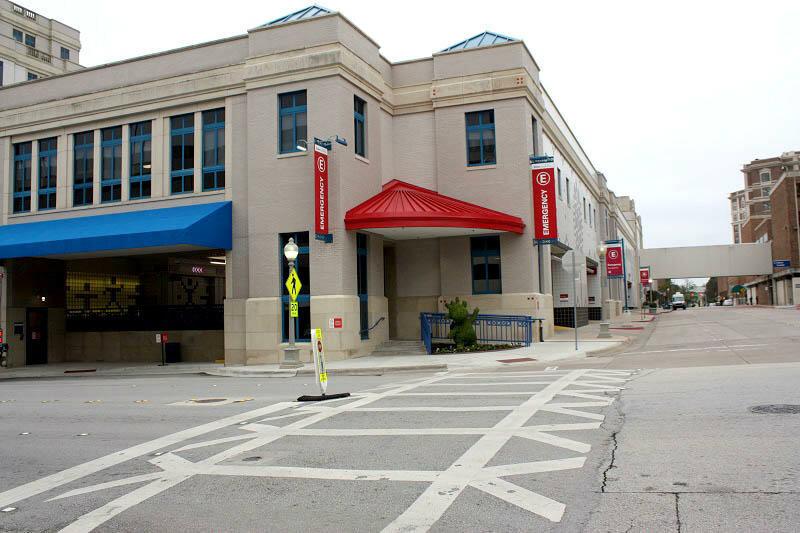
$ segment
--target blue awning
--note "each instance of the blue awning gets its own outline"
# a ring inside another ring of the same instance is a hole
[[[48,221],[14,224],[0,226],[0,259],[27,257],[44,257],[118,250],[127,250],[177,246],[230,250],[232,246],[232,203],[227,201],[175,207],[110,214],[69,218]]]

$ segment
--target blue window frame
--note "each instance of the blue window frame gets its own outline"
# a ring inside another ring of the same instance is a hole
[[[358,97],[354,95],[354,125],[355,153],[360,156],[366,157],[366,102]]]
[[[13,36],[14,40],[15,40],[19,42],[23,42],[23,33],[22,31],[15,28],[12,31]]]
[[[497,294],[502,293],[500,241],[499,236],[471,237],[472,280],[473,288],[473,294]]]
[[[35,49],[36,43],[36,37],[32,35],[28,34],[25,34],[25,43],[27,46],[34,47]]]
[[[495,164],[496,160],[495,129],[494,110],[488,110],[484,111],[465,113],[467,149],[467,158],[468,166],[473,166]]]
[[[31,210],[31,158],[32,142],[14,144],[14,170],[12,196],[12,211],[15,213],[28,212]]]
[[[224,108],[202,112],[203,127],[203,191],[224,189],[225,185],[225,112]]]
[[[171,185],[171,194],[177,194],[190,193],[194,191],[194,114],[187,114],[171,118],[171,165],[170,169]]]
[[[151,184],[152,162],[151,156],[152,140],[152,125],[151,121],[146,121],[129,125],[130,143],[130,178],[129,199],[136,199],[149,198],[151,195]]]
[[[62,46],[60,49],[60,55],[61,59],[68,60],[70,59],[70,50],[65,47]]]
[[[307,136],[307,95],[305,90],[288,93],[278,95],[279,105],[279,153],[288,153],[297,152],[300,141],[308,141]]]
[[[27,80],[29,81],[38,79],[38,75],[34,73],[30,72],[28,72],[27,75]]]
[[[309,262],[310,249],[309,244],[309,232],[297,232],[295,233],[280,233],[279,261],[281,265],[281,276],[280,280],[282,309],[282,337],[284,342],[288,341],[289,318],[289,308],[290,298],[285,283],[289,273],[288,265],[283,253],[283,248],[291,237],[299,247],[299,253],[295,263],[295,268],[302,284],[301,290],[297,297],[299,316],[295,319],[295,335],[297,341],[311,342],[310,297],[310,290],[311,286]]]
[[[91,205],[93,203],[94,155],[94,131],[79,133],[74,135],[73,190],[73,206]]]
[[[56,207],[57,188],[57,138],[44,139],[39,141],[38,162],[38,211],[53,209]]]
[[[118,126],[101,130],[101,203],[116,202],[121,200],[121,174],[122,152],[122,127]]]
[[[359,300],[360,322],[360,335],[362,340],[369,339],[369,322],[368,299],[368,236],[365,234],[357,233],[357,289]]]

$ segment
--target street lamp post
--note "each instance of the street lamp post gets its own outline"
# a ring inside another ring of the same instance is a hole
[[[300,360],[299,355],[299,351],[295,344],[295,319],[289,316],[289,344],[284,350],[284,359],[279,368],[298,368],[304,366]],[[299,249],[293,238],[290,238],[283,250],[286,259],[288,263],[290,276],[295,269],[295,262],[299,253]]]
[[[608,320],[605,303],[608,298],[607,290],[608,291],[607,285],[608,281],[607,279],[605,266],[606,254],[606,250],[607,248],[605,243],[602,241],[598,247],[598,254],[600,261],[601,296],[601,322]]]

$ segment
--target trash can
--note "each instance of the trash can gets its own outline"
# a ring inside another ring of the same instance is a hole
[[[179,342],[167,342],[165,345],[165,357],[166,363],[177,363],[181,362],[181,346]]]

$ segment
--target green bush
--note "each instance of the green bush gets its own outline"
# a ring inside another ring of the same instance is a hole
[[[448,311],[446,317],[452,321],[449,337],[453,340],[458,350],[462,350],[466,347],[476,345],[477,343],[477,336],[475,331],[474,324],[479,312],[479,308],[475,308],[470,315],[466,301],[461,301],[458,297],[454,300],[445,304]]]

